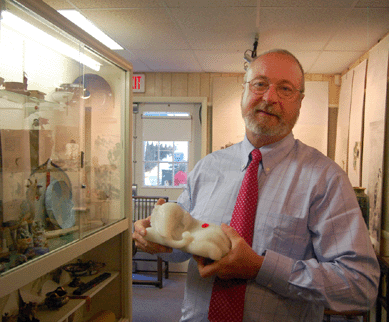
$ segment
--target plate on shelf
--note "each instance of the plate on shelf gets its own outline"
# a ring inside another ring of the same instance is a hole
[[[79,77],[72,84],[81,84],[86,90],[86,92],[90,94],[86,97],[85,96],[86,101],[85,105],[87,110],[97,110],[104,111],[110,109],[114,107],[114,100],[112,91],[110,86],[108,82],[102,77],[98,75],[94,74],[86,74]]]
[[[56,91],[52,93],[51,96],[54,101],[60,103],[68,103],[72,100],[74,93],[72,92],[60,91]]]
[[[71,190],[69,186],[66,182],[61,180],[60,181],[53,179],[47,188],[45,196],[45,204],[47,213],[52,222],[58,225],[60,228],[65,229],[73,227],[75,224],[75,217],[73,209],[74,205],[72,199],[72,194]]]

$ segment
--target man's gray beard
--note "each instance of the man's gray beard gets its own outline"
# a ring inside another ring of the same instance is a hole
[[[299,116],[300,110],[293,121],[290,124],[286,123],[282,118],[280,122],[277,126],[273,126],[262,125],[258,124],[255,115],[256,114],[255,110],[251,110],[250,112],[243,117],[246,127],[249,131],[257,135],[274,136],[285,136],[290,133],[297,121]],[[260,106],[260,110],[267,110],[266,107]]]

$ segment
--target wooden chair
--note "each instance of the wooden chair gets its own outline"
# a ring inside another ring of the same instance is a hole
[[[157,280],[133,280],[133,284],[152,285],[161,288],[163,287],[163,272],[166,279],[170,278],[169,277],[169,262],[162,260],[159,256],[153,255],[146,255],[149,257],[156,257],[154,258],[139,258],[133,257],[133,261],[134,273],[153,273],[157,273]],[[138,220],[147,218],[151,213],[157,201],[161,198],[168,202],[169,198],[165,196],[133,196],[133,222]],[[149,262],[156,263],[156,270],[139,270],[137,263],[139,262]],[[140,254],[144,252],[139,251]]]
[[[369,322],[369,312],[365,311],[352,311],[338,312],[333,310],[327,309],[325,309],[324,314],[325,320],[323,321],[330,322],[331,320],[331,316],[342,316],[347,318],[358,317],[363,317],[363,322]]]

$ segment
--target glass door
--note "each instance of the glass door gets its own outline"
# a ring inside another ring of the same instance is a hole
[[[123,166],[120,161],[122,156],[122,113],[128,92],[124,85],[128,83],[126,71],[98,54],[85,45],[14,1],[1,1],[0,37],[0,249],[0,273],[4,274],[17,267],[101,229],[124,218],[121,202],[123,198],[122,183]]]

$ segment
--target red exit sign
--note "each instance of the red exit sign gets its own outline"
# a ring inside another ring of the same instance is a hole
[[[133,78],[133,84],[132,86],[133,92],[145,92],[145,75],[143,74],[133,74],[132,80]]]

